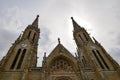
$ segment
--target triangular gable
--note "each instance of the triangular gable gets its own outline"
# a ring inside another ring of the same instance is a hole
[[[52,60],[52,59],[56,57],[63,56],[73,60],[75,60],[75,57],[65,48],[62,44],[58,44],[50,54],[48,55],[47,60],[48,62]]]

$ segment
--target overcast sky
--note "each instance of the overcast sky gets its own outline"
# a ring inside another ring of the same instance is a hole
[[[44,52],[48,53],[46,54],[48,55],[54,48],[58,43],[57,38],[60,37],[62,45],[63,44],[73,55],[76,51],[75,52],[76,47],[75,42],[74,42],[72,33],[73,29],[72,23],[70,17],[73,16],[77,23],[82,26],[93,36],[98,40],[115,60],[120,64],[120,0],[0,0],[0,59],[4,56],[5,56],[11,45],[27,26],[27,25],[31,24],[36,17],[36,15],[39,15],[39,26],[41,30],[39,43],[38,54],[39,59],[38,60],[38,65],[40,66]]]

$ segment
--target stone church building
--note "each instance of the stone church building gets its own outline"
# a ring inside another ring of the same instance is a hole
[[[76,21],[71,17],[73,25],[73,36],[77,46],[77,52],[75,55],[77,56],[73,56],[60,42],[60,39],[58,39],[58,43],[57,45],[47,57],[45,52],[44,55],[41,67],[37,67],[37,56],[38,46],[38,42],[40,35],[40,30],[38,26],[38,20],[39,16],[37,16],[33,23],[27,26],[22,35],[19,36],[12,45],[6,55],[7,56],[4,56],[0,62],[0,80],[120,80],[120,67],[118,63],[108,54],[104,48],[95,38],[91,38],[85,29],[79,25],[78,25]]]

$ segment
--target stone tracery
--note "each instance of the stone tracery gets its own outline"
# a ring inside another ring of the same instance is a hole
[[[73,68],[70,62],[67,60],[63,58],[59,58],[55,60],[54,60],[51,65],[50,70],[53,72],[58,71],[71,72],[73,71]]]

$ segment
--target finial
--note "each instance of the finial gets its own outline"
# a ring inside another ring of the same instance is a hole
[[[70,18],[73,20],[73,17]]]
[[[58,42],[60,45],[60,38],[58,38]]]
[[[44,52],[44,57],[46,57],[46,52]]]
[[[75,53],[76,58],[77,56],[76,51]]]
[[[46,63],[46,52],[44,52],[44,55],[42,65]]]
[[[37,19],[39,16],[40,15],[37,15]]]

